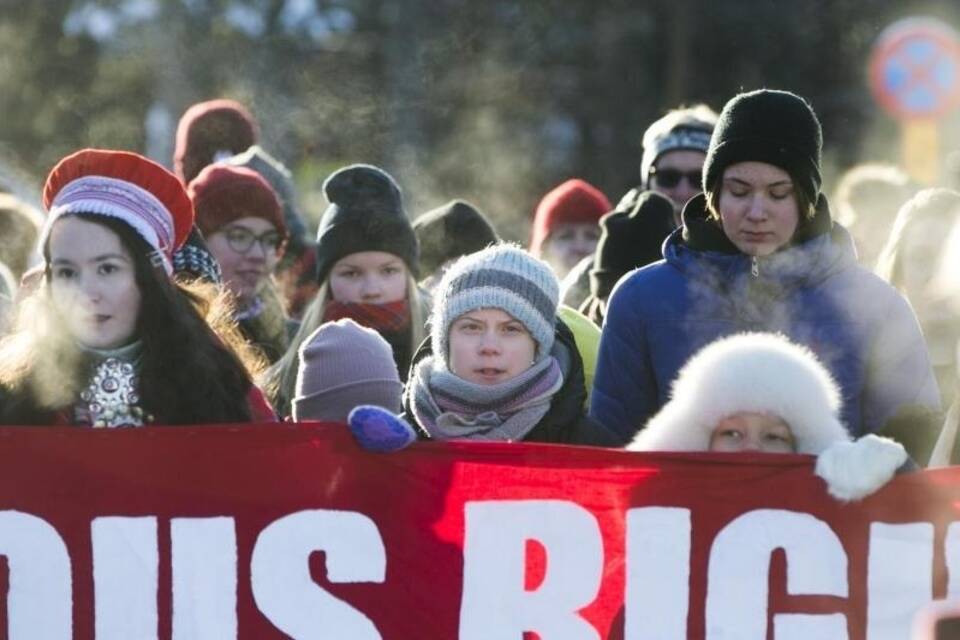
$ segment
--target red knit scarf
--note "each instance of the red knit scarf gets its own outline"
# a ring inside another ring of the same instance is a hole
[[[352,319],[362,326],[370,328],[382,333],[397,333],[408,328],[411,320],[408,301],[404,299],[399,301],[382,304],[358,303],[344,303],[333,300],[328,301],[325,306],[323,319],[325,322],[348,318]]]

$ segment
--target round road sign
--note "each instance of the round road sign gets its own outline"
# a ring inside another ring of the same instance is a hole
[[[928,18],[909,18],[894,23],[882,32],[871,54],[869,68],[870,87],[876,99],[885,110],[898,119],[938,119],[960,104],[960,39],[955,30],[944,22]]]

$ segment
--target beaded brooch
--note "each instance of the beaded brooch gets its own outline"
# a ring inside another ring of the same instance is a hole
[[[133,365],[120,359],[111,357],[100,363],[95,370],[89,385],[80,395],[81,400],[86,403],[91,425],[96,428],[104,428],[141,426],[150,421],[150,416],[145,414],[139,406],[138,381]]]

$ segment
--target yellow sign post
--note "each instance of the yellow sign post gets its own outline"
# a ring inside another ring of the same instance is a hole
[[[911,119],[901,121],[902,139],[902,159],[903,167],[908,174],[920,184],[931,185],[936,184],[940,174],[939,131],[938,121],[931,119]]]

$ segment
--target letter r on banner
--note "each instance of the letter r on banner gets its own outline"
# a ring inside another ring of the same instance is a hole
[[[599,640],[598,631],[579,615],[578,611],[595,600],[601,584],[603,557],[602,539],[598,522],[593,514],[575,503],[558,500],[499,500],[470,502],[465,505],[464,557],[463,590],[460,617],[460,640],[516,640],[526,631],[536,632],[542,640]],[[532,591],[525,590],[526,543],[534,539],[545,547],[547,560],[545,575],[539,587]]]

